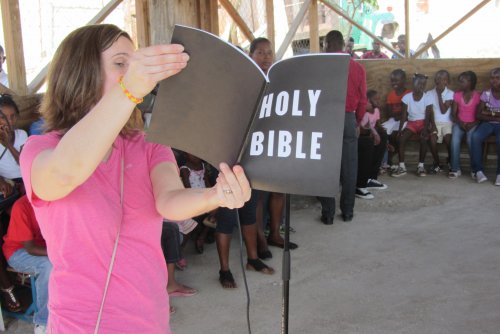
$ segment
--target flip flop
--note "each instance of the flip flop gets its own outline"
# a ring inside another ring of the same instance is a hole
[[[170,297],[189,297],[197,294],[198,292],[197,290],[183,285],[181,289],[173,291],[169,293],[168,293]]]
[[[284,243],[278,243],[269,239],[267,241],[268,246],[272,246],[282,248],[284,248]],[[298,246],[297,244],[290,241],[289,244],[289,249],[293,250],[298,248]]]
[[[258,258],[263,259],[261,260],[266,260],[272,258],[272,253],[268,250],[266,250],[264,251],[256,253],[258,254]]]
[[[264,274],[271,275],[275,273],[274,269],[270,267],[265,264],[259,259],[248,259],[247,262],[246,269],[249,270],[256,271]]]

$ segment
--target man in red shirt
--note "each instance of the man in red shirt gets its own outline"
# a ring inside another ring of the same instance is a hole
[[[388,56],[381,52],[381,46],[379,42],[375,40],[372,43],[372,48],[374,48],[370,51],[368,51],[362,55],[361,59],[388,59]]]
[[[35,333],[44,333],[48,317],[47,300],[48,302],[48,282],[52,266],[47,256],[47,252],[46,245],[37,222],[33,209],[26,196],[23,196],[15,202],[12,208],[11,216],[8,231],[4,238],[3,251],[9,265],[17,271],[24,272],[29,272],[34,274],[37,294],[36,298],[37,308],[33,320],[35,324]]]
[[[340,179],[342,188],[340,200],[340,207],[344,221],[351,221],[353,217],[353,213],[355,198],[357,172],[358,154],[358,127],[366,111],[367,100],[366,93],[366,74],[363,67],[350,58],[347,86],[347,90],[343,139],[341,169]],[[324,50],[328,53],[342,53],[344,48],[344,40],[342,33],[336,30],[332,30],[325,36],[324,43]],[[324,224],[329,225],[333,224],[335,209],[335,199],[327,197],[318,197],[322,207],[322,213],[321,220]]]

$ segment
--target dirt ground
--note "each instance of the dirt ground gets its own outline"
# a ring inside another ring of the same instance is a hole
[[[293,197],[291,221],[296,232],[291,234],[291,240],[299,244],[299,248],[291,252],[292,264],[290,287],[290,333],[381,334],[468,334],[473,333],[500,334],[500,187],[493,185],[495,171],[490,168],[487,172],[488,182],[476,185],[467,173],[456,180],[450,180],[443,174],[419,178],[412,173],[398,179],[384,176],[380,179],[389,185],[388,190],[376,192],[373,200],[356,200],[354,221],[345,224],[338,215],[333,226],[325,226],[319,221],[320,207],[313,197]],[[184,252],[189,265],[185,271],[176,273],[179,281],[199,289],[199,295],[187,298],[172,298],[171,303],[178,310],[171,318],[171,326],[174,334],[247,333],[246,314],[246,298],[239,258],[239,240],[235,233],[231,251],[231,268],[239,287],[235,290],[223,290],[218,283],[218,262],[215,244],[206,245],[204,254],[197,255],[191,242]],[[247,272],[251,301],[251,326],[253,334],[280,333],[281,323],[281,250],[272,247],[273,257],[268,263],[276,269],[276,274],[268,276],[253,272]],[[32,333],[32,326],[23,322],[13,321],[6,333]],[[416,167],[409,164],[409,172]]]

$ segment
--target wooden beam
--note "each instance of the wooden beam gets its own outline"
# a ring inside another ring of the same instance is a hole
[[[297,15],[294,19],[290,26],[289,30],[282,43],[276,54],[276,59],[279,60],[283,57],[294,36],[308,9],[312,0],[304,0],[300,9]]]
[[[1,0],[0,2],[2,15],[3,29],[5,41],[5,54],[7,58],[9,85],[10,89],[20,95],[26,95],[28,89],[27,84],[25,62],[23,47],[21,23],[19,4],[18,0]]]
[[[235,22],[237,26],[241,29],[242,32],[249,41],[251,41],[255,38],[252,32],[234,7],[229,0],[219,0],[220,4],[222,5],[229,15]]]
[[[149,13],[149,9],[148,0],[135,0],[136,14],[136,28],[138,47],[141,48],[146,47],[151,45],[150,34]]]
[[[483,7],[491,1],[492,0],[483,0],[476,6],[448,28],[442,33],[437,37],[427,44],[413,55],[413,58],[416,58],[431,47],[435,45],[437,42],[443,38],[473,15]]]
[[[316,53],[320,53],[319,35],[318,12],[318,4],[317,0],[312,0],[309,9],[309,18],[310,40],[310,52]]]
[[[405,0],[405,54],[405,58],[410,58],[410,17],[409,0]]]
[[[98,24],[104,21],[105,18],[123,1],[121,0],[110,0],[107,5],[102,8],[87,24],[87,25]]]
[[[87,25],[97,24],[102,22],[123,0],[109,0],[111,1],[89,21]],[[46,77],[50,63],[48,63],[37,75],[30,83],[27,88],[27,92],[31,94],[36,93],[43,85],[46,79]],[[143,0],[136,0],[136,6],[138,2]],[[0,0],[1,1],[7,1],[5,0]]]
[[[274,10],[274,0],[266,0],[266,11],[267,33],[267,37],[270,41],[273,49],[273,52],[275,52],[275,31]]]
[[[350,18],[346,12],[341,8],[337,4],[333,4],[326,0],[320,0],[324,5],[334,11],[345,19],[350,23],[355,26],[369,36],[375,41],[377,41],[382,45],[395,54],[400,57],[404,59],[404,55],[403,55],[391,45],[380,39],[370,31]]]

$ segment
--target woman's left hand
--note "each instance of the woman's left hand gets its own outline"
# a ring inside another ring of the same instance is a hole
[[[220,170],[215,187],[219,201],[219,206],[231,209],[242,207],[250,198],[251,194],[251,190],[249,182],[242,167],[237,165],[231,169],[226,163],[221,163],[219,166]]]

